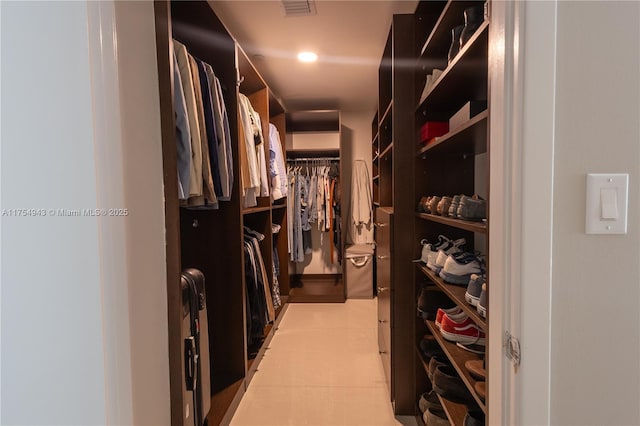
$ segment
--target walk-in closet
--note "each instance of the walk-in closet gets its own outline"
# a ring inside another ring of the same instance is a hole
[[[465,241],[478,262],[486,253],[486,237],[474,242],[474,236],[487,234],[486,198],[487,100],[488,3],[427,1],[405,4],[383,3],[390,8],[404,6],[404,13],[387,13],[371,68],[374,83],[367,90],[375,95],[369,106],[358,113],[326,108],[330,101],[302,95],[287,98],[287,81],[268,78],[283,68],[267,49],[261,54],[259,38],[251,45],[243,13],[261,8],[265,13],[282,13],[278,21],[301,24],[339,12],[339,4],[324,12],[324,3],[299,2],[309,10],[302,14],[288,2],[239,2],[172,1],[155,3],[164,155],[168,274],[170,283],[182,277],[183,288],[169,286],[172,416],[174,424],[229,424],[271,349],[277,348],[279,325],[292,303],[353,304],[352,300],[365,299],[377,304],[377,321],[370,323],[378,344],[375,358],[385,379],[384,392],[394,414],[428,422],[424,400],[443,421],[458,425],[472,414],[474,421],[484,421],[487,399],[465,368],[467,360],[485,360],[485,356],[464,354],[434,328],[435,309],[459,305],[463,312],[471,312],[463,298],[469,276],[460,277],[456,288],[432,273],[426,262],[411,262],[420,258],[421,243],[442,256],[459,252],[437,246],[438,241]],[[422,211],[423,197],[468,194],[459,204],[486,203],[473,220],[464,216],[468,210],[448,218],[448,210]],[[463,379],[466,387],[440,392],[430,370],[431,361],[453,366],[451,381]],[[321,63],[298,69],[291,77],[346,59],[319,58]],[[470,317],[484,334],[488,326],[475,312]],[[465,30],[464,48],[457,33],[451,43],[449,32],[457,25],[455,31]],[[198,308],[187,309],[183,299],[190,293]],[[484,353],[484,336],[475,342],[475,354]],[[486,281],[485,262],[477,272]],[[369,114],[373,107],[376,112],[372,123]]]
[[[316,426],[640,425],[640,237],[640,78],[640,1],[491,0],[156,0],[152,1],[78,0],[37,2],[0,1],[1,117],[1,424],[229,426]]]

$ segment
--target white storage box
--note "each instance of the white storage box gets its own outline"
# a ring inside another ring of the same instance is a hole
[[[373,256],[374,250],[372,245],[362,244],[358,244],[347,247],[344,262],[345,266],[344,271],[347,294],[347,298],[373,298]]]

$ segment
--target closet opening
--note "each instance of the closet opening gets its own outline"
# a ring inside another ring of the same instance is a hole
[[[287,128],[286,147],[287,167],[290,186],[288,222],[291,226],[290,265],[290,303],[343,303],[346,299],[345,285],[343,280],[344,214],[345,210],[342,204],[342,164],[340,159],[341,132],[339,111],[298,111],[287,114]]]

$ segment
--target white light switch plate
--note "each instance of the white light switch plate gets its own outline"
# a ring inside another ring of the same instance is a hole
[[[585,232],[588,234],[627,234],[627,228],[628,182],[628,174],[587,174],[586,213],[586,228]]]

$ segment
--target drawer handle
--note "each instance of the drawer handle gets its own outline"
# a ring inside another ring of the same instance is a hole
[[[387,259],[390,257],[387,255],[378,255],[375,257],[379,260],[382,260]]]
[[[384,223],[374,222],[374,225],[378,227],[385,227],[389,225],[388,223]]]
[[[379,323],[386,323],[389,321],[382,319],[378,320]]]
[[[389,290],[389,288],[387,287],[381,287],[379,288],[378,289],[378,293],[381,293]]]

